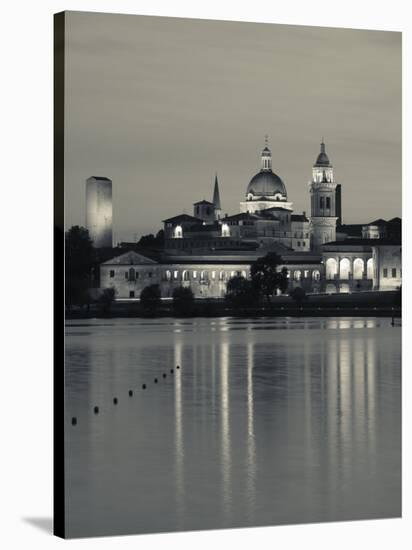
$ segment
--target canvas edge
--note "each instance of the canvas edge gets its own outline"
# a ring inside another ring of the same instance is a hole
[[[54,83],[53,95],[54,99],[53,113],[54,141],[54,167],[53,171],[54,185],[54,226],[53,249],[54,254],[53,265],[53,313],[54,317],[53,384],[53,526],[54,535],[62,538],[66,537],[65,522],[65,480],[64,421],[65,416],[64,407],[65,400],[64,389],[64,96],[65,74],[65,11],[53,15],[54,29],[54,57],[53,61]]]

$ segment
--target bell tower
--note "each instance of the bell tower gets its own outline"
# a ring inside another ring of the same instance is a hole
[[[312,180],[309,184],[311,203],[311,248],[318,251],[323,243],[336,241],[336,223],[338,218],[337,212],[336,189],[337,185],[334,178],[333,167],[330,162],[326,150],[325,144],[322,138],[320,152],[312,169]]]

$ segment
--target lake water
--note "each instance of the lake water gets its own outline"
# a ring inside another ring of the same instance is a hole
[[[129,319],[70,321],[66,327],[66,520],[68,537],[90,536],[394,517],[401,515],[401,328],[390,326],[390,319],[335,318],[243,319]],[[77,425],[71,426],[71,417],[77,416]],[[99,414],[94,414],[93,406],[99,406]]]

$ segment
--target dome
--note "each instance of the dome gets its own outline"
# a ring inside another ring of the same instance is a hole
[[[286,198],[286,189],[284,184],[280,177],[271,171],[262,170],[252,178],[248,186],[247,191],[247,195],[251,193],[256,196],[272,196],[278,193],[282,194],[283,197]]]
[[[329,166],[330,162],[326,152],[321,152],[318,156],[315,165],[318,166]]]

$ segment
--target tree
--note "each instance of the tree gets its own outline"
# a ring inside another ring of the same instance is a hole
[[[87,229],[79,226],[73,226],[65,233],[65,291],[66,305],[70,310],[73,305],[79,305],[83,306],[85,303],[89,304],[89,292],[91,277],[91,273],[94,257],[94,249]]]
[[[230,279],[227,284],[226,295],[226,300],[232,305],[238,307],[249,307],[256,304],[258,300],[258,293],[252,281],[238,275]]]
[[[142,307],[145,311],[153,313],[157,310],[160,305],[161,301],[161,292],[159,284],[153,284],[148,286],[143,289],[140,295],[140,300]]]
[[[163,246],[164,242],[164,230],[162,229],[157,232],[156,237],[152,234],[143,235],[138,242],[138,246],[145,248],[160,248]]]
[[[173,306],[174,312],[178,315],[189,315],[193,313],[194,309],[194,296],[192,290],[188,287],[176,287],[173,292]]]
[[[105,288],[101,294],[98,300],[98,302],[101,306],[103,314],[104,313],[109,313],[111,308],[111,306],[115,298],[115,294],[116,292],[114,288],[110,287],[111,288]]]
[[[305,290],[301,287],[297,287],[295,288],[289,292],[290,297],[293,299],[298,307],[301,307],[304,301],[307,300],[307,296]]]
[[[277,254],[272,252],[263,257],[256,260],[251,266],[251,274],[252,282],[259,295],[265,297],[270,304],[270,298],[278,288],[282,293],[286,291],[288,286],[287,269],[283,267],[279,272],[278,268],[282,263],[281,257]]]

